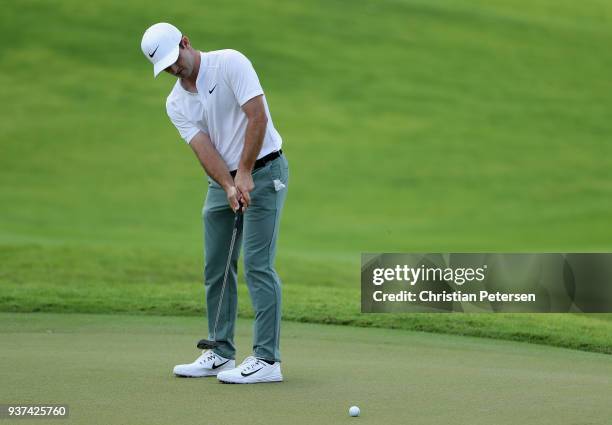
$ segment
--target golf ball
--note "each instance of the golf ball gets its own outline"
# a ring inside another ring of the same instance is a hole
[[[360,415],[360,411],[359,407],[355,406],[351,406],[349,409],[349,415],[352,417],[356,417]]]

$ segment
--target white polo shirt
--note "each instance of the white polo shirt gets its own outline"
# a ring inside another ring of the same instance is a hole
[[[238,51],[228,49],[201,53],[201,62],[196,82],[197,93],[191,93],[184,89],[178,79],[167,99],[166,106],[167,114],[183,138],[188,144],[199,131],[208,134],[218,152],[226,163],[230,171],[238,168],[244,144],[247,124],[247,116],[241,108],[247,101],[263,93],[258,77],[250,61]],[[268,120],[262,148],[258,158],[280,149],[282,144],[282,138],[274,127],[265,96],[262,96]]]

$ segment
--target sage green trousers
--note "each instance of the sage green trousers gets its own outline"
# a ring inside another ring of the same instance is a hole
[[[234,359],[236,351],[234,343],[234,333],[237,314],[237,277],[238,261],[242,247],[245,278],[255,315],[254,328],[253,356],[272,361],[281,361],[279,346],[281,314],[281,282],[275,269],[276,246],[279,230],[281,215],[287,192],[289,174],[288,163],[284,154],[253,172],[254,190],[250,193],[251,203],[244,215],[242,234],[235,243],[225,290],[221,303],[220,313],[216,333],[216,340],[220,344],[214,351],[225,358]],[[203,212],[205,248],[205,284],[209,339],[213,338],[213,330],[227,262],[234,223],[234,213],[229,206],[225,190],[210,178]]]

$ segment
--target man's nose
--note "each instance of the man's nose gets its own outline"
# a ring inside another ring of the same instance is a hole
[[[178,65],[176,64],[174,64],[170,66],[169,65],[168,69],[172,74],[176,74],[176,73],[178,70]]]

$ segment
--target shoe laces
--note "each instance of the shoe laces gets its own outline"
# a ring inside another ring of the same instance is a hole
[[[207,351],[203,351],[201,356],[198,359],[198,360],[200,364],[204,364],[204,363],[215,359],[216,355],[212,350],[205,350]]]
[[[239,366],[242,372],[246,372],[251,370],[255,368],[256,366],[261,365],[263,366],[265,364],[261,360],[256,358],[253,356],[249,356],[242,362],[240,366]]]

